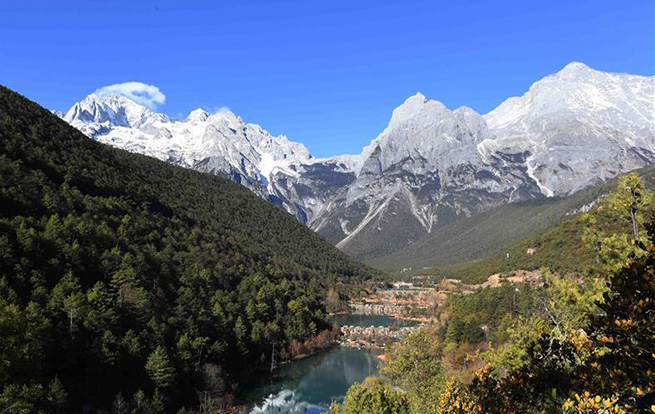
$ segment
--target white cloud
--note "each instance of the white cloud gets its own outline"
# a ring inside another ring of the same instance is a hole
[[[212,112],[215,114],[223,114],[230,113],[232,112],[229,107],[225,106],[215,108]]]
[[[165,103],[166,97],[156,86],[138,82],[126,82],[105,86],[100,88],[95,91],[95,94],[102,98],[113,95],[125,96],[137,103],[147,107],[150,109],[154,109]]]

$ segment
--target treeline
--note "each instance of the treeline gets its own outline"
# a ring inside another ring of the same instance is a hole
[[[388,361],[381,369],[381,378],[351,387],[342,405],[333,405],[332,412],[347,414],[361,412],[377,413],[494,414],[624,414],[655,412],[655,253],[655,230],[654,197],[635,173],[619,179],[616,191],[603,200],[594,210],[577,218],[585,227],[578,234],[576,242],[561,240],[562,246],[583,245],[590,252],[592,265],[580,272],[553,274],[544,269],[544,284],[536,289],[505,287],[490,289],[463,296],[451,295],[440,325],[411,336],[403,343],[388,350]]]
[[[225,404],[225,396],[238,391],[239,384],[283,349],[313,337],[331,326],[325,322],[325,288],[341,281],[353,283],[378,275],[347,257],[289,216],[239,186],[220,178],[191,171],[96,143],[42,108],[6,88],[0,87],[0,332],[0,406],[3,412],[94,412],[100,409],[138,413],[174,412],[182,407],[207,409]]]

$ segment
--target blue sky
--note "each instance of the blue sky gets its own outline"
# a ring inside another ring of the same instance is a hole
[[[453,108],[466,105],[484,114],[508,97],[523,94],[533,82],[575,60],[601,70],[650,75],[655,73],[655,3],[651,0],[609,1],[373,1],[194,1],[76,1],[0,0],[0,82],[51,109],[66,110],[75,102],[102,86],[134,80],[157,86],[167,97],[158,110],[179,118],[198,106],[213,110],[226,106],[249,122],[257,123],[275,134],[284,133],[294,140],[304,142],[315,156],[358,152],[386,126],[393,109],[418,91]]]

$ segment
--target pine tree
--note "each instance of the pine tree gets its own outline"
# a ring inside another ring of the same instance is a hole
[[[247,339],[247,329],[245,324],[241,316],[239,316],[236,321],[235,328],[234,328],[238,346],[242,353],[246,353],[246,348],[245,343]]]
[[[48,392],[47,399],[52,408],[52,412],[62,412],[66,404],[68,399],[68,395],[58,377],[55,377],[50,383],[48,388]]]
[[[651,203],[652,195],[644,190],[644,185],[640,177],[635,173],[630,173],[620,178],[616,192],[610,196],[608,200],[611,207],[617,210],[622,214],[625,221],[629,222],[632,232],[632,238],[637,245],[640,241],[640,233],[644,219],[643,220],[644,212]]]
[[[582,218],[585,224],[585,229],[583,239],[587,245],[593,248],[597,254],[597,260],[601,263],[604,270],[615,272],[622,268],[625,262],[625,258],[632,254],[639,256],[643,254],[644,243],[649,243],[645,236],[644,224],[647,220],[650,212],[649,208],[652,204],[655,196],[652,192],[646,190],[642,180],[636,173],[631,173],[620,178],[615,192],[608,196],[593,213],[586,213]],[[621,231],[616,232],[616,225],[608,225],[617,222]]]
[[[159,391],[159,389],[156,389],[153,395],[150,406],[151,406],[151,410],[152,414],[164,414],[165,410],[165,405],[163,399],[163,397]]]
[[[128,404],[127,403],[120,392],[116,395],[116,396],[113,402],[112,407],[112,413],[115,414],[128,414],[129,410]]]
[[[138,390],[133,396],[132,401],[132,414],[150,414],[150,405],[146,395],[142,390]]]
[[[175,376],[175,370],[165,350],[162,346],[158,346],[149,356],[146,365],[146,370],[151,379],[158,388],[166,388],[173,384]]]

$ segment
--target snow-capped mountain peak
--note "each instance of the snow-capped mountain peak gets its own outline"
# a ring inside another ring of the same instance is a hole
[[[489,137],[489,132],[482,117],[470,108],[463,107],[452,111],[439,101],[429,99],[419,93],[410,97],[394,110],[388,125],[381,134],[366,147],[362,154],[362,169],[366,164],[368,159],[374,160],[375,167],[383,170],[406,159],[423,159],[434,168],[446,168],[454,163],[474,161],[478,152],[473,148],[477,143]]]
[[[192,110],[184,121],[176,121],[163,114],[154,112],[124,96],[113,95],[101,98],[95,94],[90,94],[81,101],[73,105],[63,118],[68,122],[96,140],[121,148],[141,153],[190,168],[228,176],[266,197],[274,190],[270,182],[277,173],[293,178],[298,174],[289,166],[309,162],[311,155],[304,145],[291,141],[285,136],[273,136],[258,125],[245,123],[240,117],[226,109],[213,114],[201,109]]]
[[[484,144],[492,151],[508,148],[527,151],[531,154],[527,166],[546,195],[566,194],[611,177],[622,171],[639,167],[655,160],[654,118],[655,110],[655,79],[651,77],[603,72],[595,70],[579,62],[573,62],[558,72],[535,82],[523,96],[508,99],[495,109],[483,116],[497,140]]]
[[[200,108],[199,108],[190,112],[186,119],[188,121],[197,121],[202,122],[206,121],[210,114],[206,111]]]
[[[70,123],[76,122],[76,121],[85,123],[98,122],[104,122],[109,121],[107,113],[101,101],[96,95],[92,93],[87,96],[81,101],[72,106],[65,115],[65,120]]]
[[[323,234],[343,233],[338,246],[349,252],[364,256],[373,250],[362,246],[361,240],[373,240],[388,232],[389,238],[382,237],[389,246],[399,233],[429,231],[435,226],[460,215],[470,215],[497,203],[544,196],[565,195],[630,170],[655,162],[655,99],[654,78],[597,71],[582,63],[573,62],[558,72],[535,82],[523,96],[508,99],[493,111],[483,117],[467,106],[451,111],[442,104],[419,94],[410,97],[394,111],[388,126],[362,153],[359,171],[330,227],[325,219],[319,220]]]
[[[396,108],[393,112],[387,129],[393,128],[414,118],[421,117],[424,119],[428,117],[434,117],[448,110],[441,102],[434,100],[429,100],[420,92],[406,99],[403,104]]]
[[[594,70],[591,68],[587,65],[581,62],[575,61],[568,63],[562,70],[561,70],[557,73],[564,74],[570,74]]]
[[[66,113],[64,119],[75,126],[94,123],[101,124],[106,124],[117,127],[138,128],[144,124],[158,122],[167,122],[171,120],[165,115],[156,113],[124,96],[110,95],[101,99],[98,95],[92,93],[76,104]]]

